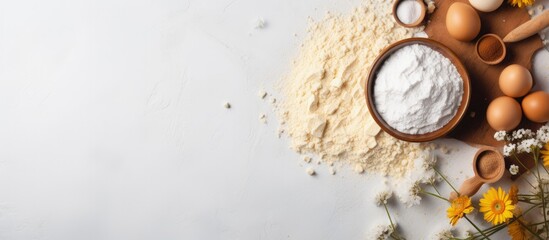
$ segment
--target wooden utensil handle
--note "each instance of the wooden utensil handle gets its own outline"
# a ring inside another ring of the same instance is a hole
[[[506,35],[503,41],[506,42],[515,42],[520,41],[533,35],[539,32],[545,28],[549,26],[549,11],[544,11],[543,13],[536,17],[524,23],[516,28]]]
[[[473,176],[473,177],[466,180],[463,183],[460,187],[459,190],[460,195],[464,195],[471,196],[478,192],[480,188],[484,183],[479,177],[475,176]],[[453,192],[452,192],[449,199],[453,200],[457,197],[457,193]]]

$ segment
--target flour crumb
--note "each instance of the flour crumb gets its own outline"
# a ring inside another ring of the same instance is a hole
[[[440,152],[444,154],[449,154],[450,150],[447,146],[443,146],[440,148]]]
[[[231,108],[231,104],[229,102],[225,102],[223,105],[224,108],[229,109]]]
[[[336,170],[332,167],[329,168],[329,172],[331,175],[335,175],[336,174]]]
[[[267,119],[266,114],[260,114],[259,119],[260,122],[265,124],[267,123]]]
[[[267,92],[263,90],[261,90],[258,92],[258,96],[262,99],[265,99],[267,95]]]
[[[281,138],[284,132],[284,129],[278,128],[277,133],[278,138]]]
[[[434,12],[436,8],[435,2],[431,0],[429,0],[427,3],[427,12],[430,14]]]
[[[364,169],[361,165],[357,164],[358,165],[355,165],[354,171],[357,173],[361,174],[364,173]]]
[[[308,156],[304,156],[303,159],[304,162],[309,163],[312,161],[312,158]]]
[[[271,99],[270,97],[270,102],[271,104],[275,104],[277,101],[277,99],[273,97]]]
[[[257,29],[262,29],[266,27],[266,21],[262,18],[258,18],[255,23],[255,24],[254,28]]]
[[[311,168],[307,168],[306,171],[307,174],[311,176],[315,175],[316,174],[315,170]]]

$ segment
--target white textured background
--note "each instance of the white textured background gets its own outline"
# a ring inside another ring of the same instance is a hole
[[[48,0],[0,0],[0,192],[0,239],[80,239],[363,239],[374,224],[386,221],[384,211],[373,204],[372,194],[379,186],[383,178],[360,176],[340,167],[336,176],[330,176],[325,166],[312,165],[319,172],[316,177],[308,177],[299,156],[288,149],[287,139],[276,138],[277,123],[269,103],[256,97],[260,88],[272,93],[274,84],[287,69],[305,32],[307,15],[318,19],[327,11],[346,11],[360,3],[355,0],[205,0]],[[446,204],[434,199],[426,199],[420,208],[403,209],[393,201],[392,210],[403,231],[412,239],[421,239],[447,223],[445,212]],[[455,141],[444,141],[458,150],[442,159],[442,168],[456,183],[472,173],[469,162],[475,150]],[[549,54],[544,52],[536,61],[536,76],[541,85],[549,88]],[[258,18],[266,19],[266,28],[258,30],[253,26]],[[259,113],[267,113],[268,125],[258,122]],[[230,101],[234,108],[227,110],[222,107],[223,101]],[[464,220],[460,225],[469,228]]]

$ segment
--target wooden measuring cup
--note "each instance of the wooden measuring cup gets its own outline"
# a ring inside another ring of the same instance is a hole
[[[501,179],[505,171],[505,163],[503,155],[495,148],[491,147],[484,146],[479,149],[476,153],[474,157],[473,162],[474,176],[464,181],[459,190],[460,195],[464,195],[471,196],[475,194],[480,188],[484,183],[492,183],[496,182]],[[455,199],[459,195],[455,192],[452,192],[449,199],[451,200]]]

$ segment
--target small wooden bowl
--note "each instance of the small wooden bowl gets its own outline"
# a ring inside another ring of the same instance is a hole
[[[404,27],[411,28],[417,27],[421,25],[425,19],[426,14],[427,10],[425,4],[422,0],[414,0],[417,2],[421,5],[421,14],[419,18],[415,22],[408,24],[403,23],[398,17],[397,12],[398,6],[402,0],[395,0],[393,6],[392,10],[392,14],[396,22],[400,25]]]
[[[475,52],[477,57],[483,62],[489,65],[495,65],[500,63],[505,59],[506,55],[507,52],[505,43],[504,42],[498,35],[494,34],[486,34],[479,38],[479,39],[476,43],[475,48]],[[498,40],[499,44],[502,46],[503,50],[503,52],[501,56],[497,59],[493,61],[487,61],[480,56],[479,51],[479,43],[484,39],[489,37],[494,38]]]
[[[370,70],[366,90],[366,94],[367,106],[372,117],[381,128],[382,129],[389,134],[398,139],[411,142],[424,142],[433,140],[444,136],[454,129],[464,116],[469,105],[471,92],[470,91],[470,81],[469,76],[465,67],[454,52],[452,52],[449,48],[438,42],[427,38],[409,38],[394,43],[385,48],[375,61]],[[387,58],[399,49],[414,44],[418,44],[426,46],[440,53],[451,61],[456,68],[463,81],[463,96],[459,107],[454,117],[443,127],[433,132],[422,134],[409,134],[400,132],[387,124],[382,118],[375,108],[374,87],[376,77],[379,70]]]

